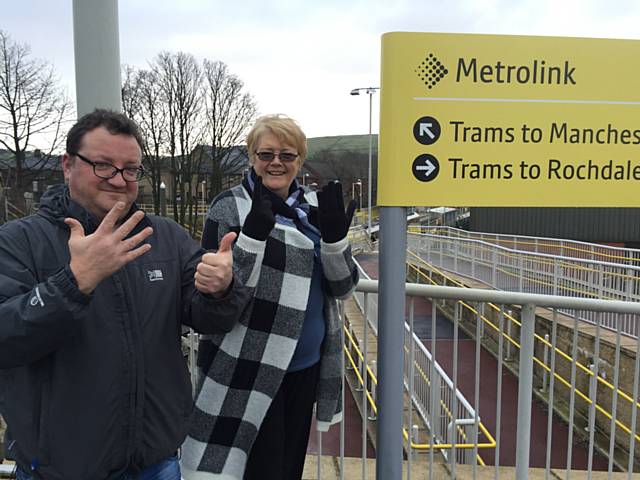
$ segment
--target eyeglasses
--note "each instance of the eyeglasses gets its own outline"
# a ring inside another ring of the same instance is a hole
[[[259,151],[261,152],[256,151],[255,153],[260,160],[266,162],[272,162],[277,155],[281,162],[288,163],[292,162],[298,158],[299,154],[290,152],[283,152],[263,151]]]
[[[93,171],[96,176],[103,179],[110,179],[114,177],[119,173],[121,174],[124,181],[130,183],[137,182],[144,176],[145,172],[144,168],[141,166],[120,168],[116,167],[109,163],[97,162],[92,161],[89,159],[78,153],[73,153],[76,157],[93,167]]]

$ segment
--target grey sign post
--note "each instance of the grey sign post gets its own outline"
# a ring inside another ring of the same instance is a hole
[[[406,207],[380,207],[379,305],[378,318],[378,397],[379,403],[377,429],[377,454],[376,479],[402,479],[403,438],[402,434],[403,416],[403,348],[405,305],[405,271],[407,236]]]

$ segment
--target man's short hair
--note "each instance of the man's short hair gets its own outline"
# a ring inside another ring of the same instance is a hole
[[[96,109],[92,112],[84,115],[72,126],[67,135],[66,146],[67,153],[72,154],[78,153],[84,136],[89,132],[97,128],[102,127],[106,128],[110,133],[115,135],[119,134],[128,135],[134,137],[142,150],[143,146],[143,140],[139,128],[135,122],[122,113],[106,109]]]

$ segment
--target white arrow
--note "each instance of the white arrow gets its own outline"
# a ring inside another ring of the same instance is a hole
[[[429,129],[434,125],[431,123],[420,123],[419,134],[421,136],[428,135],[431,139],[435,138],[435,137],[434,133]]]
[[[433,172],[436,168],[430,160],[426,160],[426,165],[416,166],[416,170],[421,171],[425,171],[425,178],[429,177]]]

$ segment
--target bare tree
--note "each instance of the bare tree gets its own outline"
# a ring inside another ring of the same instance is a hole
[[[60,87],[53,68],[48,62],[32,58],[29,46],[14,42],[6,32],[0,30],[0,146],[10,151],[15,161],[9,165],[4,177],[0,177],[1,187],[11,187],[13,200],[22,204],[22,192],[31,181],[42,174],[44,167],[48,166],[53,153],[61,144],[64,139],[63,126],[71,120],[72,106]],[[25,162],[27,150],[34,148],[34,139],[46,139],[50,147],[41,153],[39,157],[34,157],[34,163],[27,166]]]
[[[236,171],[247,158],[243,155],[234,155],[233,147],[241,143],[248,127],[256,117],[257,105],[253,97],[248,93],[243,91],[244,85],[240,79],[229,72],[225,62],[204,60],[203,64],[204,78],[204,94],[206,110],[207,133],[206,137],[211,146],[208,159],[211,163],[211,172],[210,179],[212,196],[222,191],[222,176]]]
[[[122,78],[121,93],[123,113],[130,118],[135,118],[138,114],[140,107],[141,71],[135,67],[130,65],[122,65]]]
[[[162,52],[151,62],[148,70],[124,66],[122,91],[124,112],[136,120],[141,129],[145,142],[143,149],[145,166],[150,176],[156,212],[158,212],[161,174],[165,174],[164,181],[170,183],[169,194],[175,220],[191,229],[194,234],[196,227],[194,207],[197,207],[198,185],[208,179],[211,194],[215,195],[222,189],[222,177],[236,173],[247,164],[246,150],[239,146],[248,127],[256,115],[256,104],[252,96],[244,91],[243,81],[229,73],[225,63],[205,60],[201,68],[193,56],[185,53]]]
[[[123,70],[123,80],[122,93],[124,113],[135,120],[139,126],[144,140],[143,151],[143,162],[152,191],[152,195],[155,213],[160,214],[160,186],[162,182],[162,173],[165,165],[163,154],[167,149],[167,125],[168,121],[167,106],[163,99],[163,92],[157,78],[157,72],[153,70],[136,69],[130,66],[125,66]]]
[[[166,105],[167,113],[168,152],[171,166],[174,214],[174,219],[184,225],[188,224],[194,226],[194,205],[197,193],[194,183],[198,183],[198,174],[203,157],[200,150],[193,150],[202,141],[203,133],[201,87],[201,70],[194,56],[183,52],[174,53],[162,52],[156,58],[152,66],[162,93],[162,98]]]

